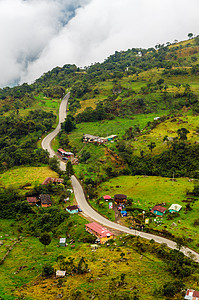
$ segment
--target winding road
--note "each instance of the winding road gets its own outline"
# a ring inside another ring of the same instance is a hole
[[[95,211],[88,203],[86,199],[81,184],[74,175],[71,178],[72,185],[77,203],[81,207],[83,215],[105,226],[118,231],[125,233],[139,236],[146,239],[150,240],[152,239],[158,243],[165,243],[169,247],[176,250],[176,243],[168,239],[162,237],[128,228],[119,224],[110,221]],[[66,112],[69,98],[71,93],[67,93],[64,97],[60,105],[59,114],[59,122],[55,130],[45,137],[42,142],[42,148],[46,150],[50,153],[50,158],[57,154],[51,149],[51,143],[60,130],[61,128],[61,123],[65,121],[66,116]],[[199,263],[199,254],[192,250],[184,246],[181,250],[186,256],[190,256],[190,254],[194,255],[196,261]],[[64,162],[60,161],[60,166],[61,170],[65,171],[66,165]]]

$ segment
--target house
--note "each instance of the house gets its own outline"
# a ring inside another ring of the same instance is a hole
[[[58,270],[56,272],[56,277],[65,277],[66,273],[66,271]]]
[[[171,213],[175,212],[179,212],[181,210],[182,206],[178,204],[173,204],[169,207],[168,211]]]
[[[196,291],[191,289],[187,289],[186,294],[184,298],[184,299],[189,300],[199,300],[199,291]]]
[[[49,177],[47,178],[46,178],[42,184],[42,185],[46,185],[50,183],[61,184],[59,183],[63,184],[64,183],[64,179],[60,178],[55,178]]]
[[[37,202],[38,201],[36,197],[27,197],[27,199],[26,197],[27,201],[31,206],[35,206]]]
[[[52,201],[50,195],[48,194],[41,194],[39,197],[39,198],[41,202],[41,206],[44,207],[50,207],[52,205]]]
[[[66,245],[66,238],[60,238],[59,245],[60,246],[65,247]]]
[[[114,200],[117,205],[120,204],[126,203],[127,201],[127,196],[123,194],[117,194],[115,195],[114,196]]]
[[[66,211],[70,213],[70,214],[74,214],[79,212],[79,209],[77,205],[72,205],[74,206],[70,206],[66,207]]]
[[[103,200],[107,201],[112,199],[112,197],[108,195],[106,195],[102,197],[105,199]]]
[[[161,118],[159,117],[154,117],[154,120],[159,120]]]
[[[156,214],[158,216],[162,217],[166,211],[166,208],[161,206],[162,205],[156,205],[152,208],[151,212],[152,210],[152,213]]]
[[[61,153],[61,156],[72,159],[74,158],[74,154],[71,152],[67,152],[61,148],[60,147],[57,151],[60,155]]]
[[[108,230],[97,223],[93,222],[92,223],[86,224],[86,231],[92,234],[97,237],[98,240],[99,238],[100,243],[103,244],[107,242],[109,240],[113,238],[113,233]]]

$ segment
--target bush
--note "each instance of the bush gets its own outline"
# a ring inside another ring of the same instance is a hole
[[[45,277],[51,277],[54,273],[54,269],[51,264],[46,263],[42,268],[42,276]]]

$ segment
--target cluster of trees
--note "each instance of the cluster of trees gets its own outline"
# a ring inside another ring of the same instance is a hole
[[[195,178],[199,178],[199,172],[198,174],[199,164],[197,158],[199,154],[199,145],[195,144],[191,145],[185,142],[187,135],[183,136],[184,140],[182,140],[182,134],[185,134],[180,132],[179,139],[175,140],[171,145],[170,149],[164,151],[160,154],[152,156],[150,155],[144,155],[144,152],[140,153],[140,156],[133,155],[133,151],[131,147],[123,141],[118,142],[117,147],[118,154],[122,157],[127,166],[128,171],[133,175],[137,175],[141,174],[157,176],[172,177],[174,172],[176,177],[182,177],[186,176]],[[149,143],[149,148],[152,151],[155,145]]]
[[[1,117],[0,120],[0,170],[4,170],[8,168],[12,167],[16,165],[23,165],[25,164],[36,165],[40,163],[48,163],[48,153],[42,149],[37,149],[37,141],[41,138],[42,134],[50,130],[56,119],[56,116],[52,112],[48,112],[35,110],[30,112],[27,117],[20,117],[16,116],[10,117]]]

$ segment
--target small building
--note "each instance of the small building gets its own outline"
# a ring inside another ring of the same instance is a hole
[[[48,194],[41,194],[39,197],[39,198],[41,202],[41,206],[44,207],[50,207],[52,205],[52,201],[50,195]]]
[[[166,208],[160,205],[156,205],[152,208],[151,212],[152,210],[152,213],[156,214],[158,216],[162,217],[166,211]]]
[[[66,207],[66,211],[70,213],[70,214],[74,214],[79,212],[79,209],[77,205],[72,205],[74,206],[70,206]]]
[[[126,203],[127,201],[127,196],[123,194],[117,194],[115,195],[114,196],[114,200],[117,205],[120,204]]]
[[[65,247],[66,245],[66,238],[60,238],[59,245],[60,246]]]
[[[184,299],[189,300],[199,300],[199,291],[196,291],[191,289],[187,289],[186,294],[184,298]]]
[[[36,197],[27,197],[27,199],[26,197],[27,201],[31,206],[35,206],[37,202],[38,201]]]
[[[161,118],[159,117],[154,117],[154,120],[159,120]]]
[[[107,141],[111,141],[119,136],[115,135],[111,135],[109,136],[108,136],[104,139],[107,139]]]
[[[172,204],[169,208],[168,210],[170,213],[179,212],[181,210],[182,206],[178,204]]]
[[[92,135],[88,134],[84,134],[82,138],[82,141],[85,143],[89,143],[87,142],[92,143],[102,144],[107,142],[107,139],[102,137]]]
[[[122,217],[126,217],[127,215],[127,211],[126,210],[122,210],[121,213]]]
[[[50,183],[57,184],[63,184],[64,183],[64,179],[60,178],[55,178],[50,177],[46,178],[42,184],[42,185],[46,185]]]
[[[66,271],[58,270],[56,272],[56,277],[65,277],[66,273]]]
[[[97,237],[98,240],[99,238],[100,243],[103,244],[107,242],[109,240],[113,238],[113,233],[108,230],[97,223],[93,222],[92,223],[86,224],[86,231],[92,234]]]
[[[107,195],[103,196],[104,200],[107,201],[111,200],[113,198],[111,196]]]

